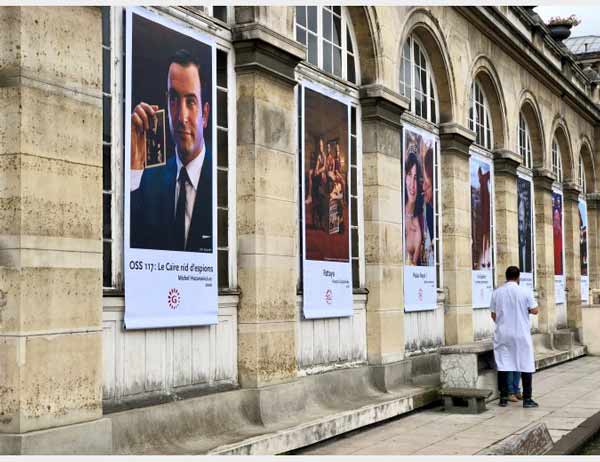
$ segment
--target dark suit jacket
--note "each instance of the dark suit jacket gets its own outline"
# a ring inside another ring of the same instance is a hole
[[[212,249],[212,159],[207,145],[196,193],[196,197],[185,250],[176,246],[175,229],[175,191],[177,171],[177,166],[175,156],[171,157],[164,166],[146,169],[143,174],[139,188],[131,193],[130,210],[130,247],[163,250],[172,250],[211,253]]]

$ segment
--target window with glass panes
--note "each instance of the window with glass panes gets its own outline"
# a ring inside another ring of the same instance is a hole
[[[122,144],[115,144],[112,136],[114,123],[123,126],[124,101],[122,96],[124,91],[120,82],[111,82],[111,78],[124,72],[123,65],[115,65],[115,69],[111,69],[111,63],[115,62],[114,56],[115,50],[110,41],[110,36],[123,36],[122,22],[111,20],[111,14],[124,14],[121,7],[102,7],[103,33],[103,190],[103,285],[105,289],[115,289],[123,286],[122,281],[117,280],[122,271],[115,268],[115,262],[122,262],[122,231],[116,227],[122,226],[122,220],[114,220],[115,212],[122,216],[122,199],[115,193],[122,190],[122,172],[114,167],[121,164],[124,154]],[[225,46],[218,46],[216,60],[217,69],[216,90],[217,101],[213,108],[217,129],[216,151],[217,155],[217,221],[218,281],[220,290],[231,287],[234,283],[230,269],[231,250],[230,225],[233,218],[229,202],[230,198],[229,191],[232,158],[230,151],[234,145],[230,140],[232,133],[232,116],[230,108],[234,103],[232,89],[233,68],[229,48]],[[221,14],[217,8],[213,6],[209,14]],[[113,120],[113,115],[119,115],[119,120]],[[111,31],[111,27],[117,26],[118,31]],[[121,64],[124,59],[115,60]]]
[[[307,61],[329,73],[353,83],[357,83],[356,63],[357,59],[351,31],[351,26],[346,17],[345,9],[341,6],[298,6],[295,8],[296,14],[296,40],[307,47]]]
[[[112,109],[111,76],[112,51],[111,46],[111,7],[102,7],[102,64],[103,68],[102,77],[102,97],[103,119],[102,145],[103,149],[103,287],[111,289],[114,285],[113,280],[112,257],[113,236],[112,223],[113,200],[112,161],[111,111]]]
[[[438,120],[437,111],[437,106],[436,89],[430,62],[425,49],[419,41],[411,35],[407,39],[403,47],[400,68],[400,91],[402,95],[409,97],[410,101],[410,109],[412,113],[432,123],[436,124]]]
[[[555,137],[552,142],[552,170],[556,178],[556,182],[562,183],[563,179],[563,175],[562,160],[559,145]]]
[[[476,133],[476,138],[475,143],[487,149],[492,149],[493,144],[492,135],[492,129],[490,113],[488,101],[479,82],[475,80],[472,85],[471,92],[471,97],[469,113],[469,128]]]
[[[529,128],[526,119],[521,112],[519,115],[519,129],[518,131],[519,135],[518,139],[519,143],[519,152],[522,157],[522,163],[525,168],[532,169],[532,149],[531,138]]]
[[[580,184],[582,194],[586,194],[587,192],[586,183],[585,172],[584,168],[585,169],[583,160],[580,155],[579,162],[579,169],[578,167],[579,173],[579,186]]]

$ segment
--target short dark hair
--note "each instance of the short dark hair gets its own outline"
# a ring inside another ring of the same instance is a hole
[[[200,63],[198,59],[187,49],[179,49],[172,55],[169,61],[169,65],[175,63],[185,67],[192,65],[196,67],[201,85],[202,85],[202,80],[200,68]]]
[[[518,279],[520,275],[520,271],[518,267],[514,266],[509,266],[506,270],[505,274],[507,282],[508,281],[514,281]]]

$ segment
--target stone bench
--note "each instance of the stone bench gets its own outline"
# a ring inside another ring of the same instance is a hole
[[[494,391],[486,389],[466,388],[443,388],[440,392],[440,396],[443,398],[445,411],[464,414],[478,414],[484,412],[486,409],[486,400]]]
[[[488,340],[465,344],[440,347],[440,378],[442,389],[460,389],[483,390],[491,391],[490,395],[486,396],[488,401],[498,398],[497,383],[497,375],[493,351],[493,342]]]

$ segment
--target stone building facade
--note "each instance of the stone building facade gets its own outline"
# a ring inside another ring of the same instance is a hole
[[[118,7],[0,7],[0,227],[0,453],[99,453],[160,452],[143,420],[164,431],[164,445],[195,431],[181,426],[182,414],[214,439],[186,447],[193,452],[208,452],[278,426],[283,412],[306,416],[316,408],[344,409],[352,399],[414,387],[384,417],[400,414],[432,400],[439,368],[438,348],[489,339],[494,329],[488,308],[473,310],[470,163],[473,152],[493,164],[493,250],[495,285],[502,284],[504,267],[519,262],[517,178],[526,177],[533,183],[534,287],[540,314],[531,329],[549,339],[560,329],[570,329],[587,343],[600,322],[593,305],[600,299],[600,198],[595,170],[600,144],[600,100],[598,83],[566,48],[554,41],[537,15],[523,7],[362,7],[219,6],[210,7],[158,7],[151,10],[159,16],[213,37],[217,50],[219,120],[216,127],[223,145],[218,162],[219,272],[219,323],[214,326],[128,331],[123,328],[123,185],[124,11]],[[303,318],[300,262],[298,88],[305,82],[317,83],[347,98],[356,116],[356,157],[349,169],[353,187],[352,243],[353,316],[313,320]],[[438,141],[438,301],[436,310],[409,312],[404,310],[402,129],[410,125],[433,135]],[[563,197],[565,303],[557,303],[553,234],[553,193]],[[579,202],[587,202],[587,261],[590,294],[582,294]],[[384,418],[371,416],[286,446],[263,446],[258,452],[285,451]],[[331,20],[340,40],[329,37],[324,22]],[[427,382],[428,389],[416,398],[413,389]],[[343,58],[325,58],[333,45]]]

